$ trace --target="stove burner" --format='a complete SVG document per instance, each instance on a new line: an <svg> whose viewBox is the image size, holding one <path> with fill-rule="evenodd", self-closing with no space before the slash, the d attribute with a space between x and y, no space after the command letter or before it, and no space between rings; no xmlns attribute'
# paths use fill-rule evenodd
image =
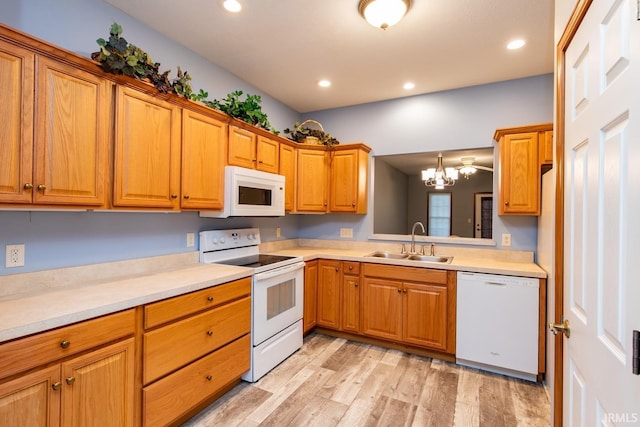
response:
<svg viewBox="0 0 640 427"><path fill-rule="evenodd" d="M292 259L295 257L275 255L265 254L258 254L221 261L217 262L219 263L229 265L248 267L255 268L272 264Z"/></svg>

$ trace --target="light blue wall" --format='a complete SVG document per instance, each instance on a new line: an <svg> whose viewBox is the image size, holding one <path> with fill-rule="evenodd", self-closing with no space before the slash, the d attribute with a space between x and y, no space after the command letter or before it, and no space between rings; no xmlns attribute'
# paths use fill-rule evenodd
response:
<svg viewBox="0 0 640 427"><path fill-rule="evenodd" d="M553 121L553 74L539 76L397 99L304 114L302 119L313 119L321 122L325 130L342 142L363 142L372 148L372 155L381 155L498 146L492 139L496 129ZM339 239L339 230L346 227L354 228L354 240L367 240L372 233L373 222L372 215L362 216L331 215L327 217L309 216L301 219L299 236L303 238L316 238ZM494 209L494 238L501 249L500 235L504 233L512 234L512 246L508 249L535 251L537 244L537 217L499 217ZM368 212L373 212L373 203L370 196ZM495 150L495 175L497 178L497 150ZM494 180L494 194L497 194L497 180Z"/></svg>
<svg viewBox="0 0 640 427"><path fill-rule="evenodd" d="M363 141L374 149L372 155L489 146L495 128L552 121L552 76L544 76L313 113L303 116L245 82L100 0L3 0L0 22L85 56L96 50L95 39L107 36L110 25L115 21L123 26L125 38L149 52L154 60L161 63L161 68L175 71L178 65L193 76L193 88L207 90L211 98L220 98L237 89L263 96L263 109L274 127L281 130L304 118L312 118L322 122L326 130L344 142ZM133 258L192 251L198 247L186 249L186 233L218 228L260 227L264 242L275 240L275 227L282 227L282 239L300 237L337 239L340 227L353 228L355 239L366 241L372 229L372 215L288 215L283 218L204 219L193 213L54 212L24 212L0 211L0 249L7 244L26 243L26 267L7 269L0 262L0 275ZM514 249L536 250L536 219L524 218L498 219L495 233L511 232ZM369 212L374 211L369 200Z"/></svg>

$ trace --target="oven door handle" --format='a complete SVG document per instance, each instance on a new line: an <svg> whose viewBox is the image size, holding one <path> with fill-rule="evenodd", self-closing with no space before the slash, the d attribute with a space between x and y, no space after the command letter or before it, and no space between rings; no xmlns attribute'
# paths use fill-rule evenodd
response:
<svg viewBox="0 0 640 427"><path fill-rule="evenodd" d="M263 280L282 275L302 269L304 266L304 262L299 262L294 264L278 268L264 272L256 274L254 277L255 280Z"/></svg>

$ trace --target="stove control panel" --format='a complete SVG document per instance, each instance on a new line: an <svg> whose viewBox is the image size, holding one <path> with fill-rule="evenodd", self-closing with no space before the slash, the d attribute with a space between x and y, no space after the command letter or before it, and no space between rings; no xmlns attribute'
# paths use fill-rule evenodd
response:
<svg viewBox="0 0 640 427"><path fill-rule="evenodd" d="M204 252L222 250L243 247L260 245L260 232L258 228L247 228L245 229L213 230L203 231L199 233L200 251Z"/></svg>

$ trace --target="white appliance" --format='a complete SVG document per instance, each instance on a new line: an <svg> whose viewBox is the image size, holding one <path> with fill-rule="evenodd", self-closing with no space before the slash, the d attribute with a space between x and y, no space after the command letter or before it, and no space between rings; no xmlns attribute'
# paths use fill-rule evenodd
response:
<svg viewBox="0 0 640 427"><path fill-rule="evenodd" d="M200 263L217 263L249 267L253 269L252 286L252 330L251 369L241 378L250 382L255 382L301 347L303 340L303 321L304 263L302 258L259 253L260 236L258 228L215 230L200 232Z"/></svg>
<svg viewBox="0 0 640 427"><path fill-rule="evenodd" d="M464 272L457 272L456 363L532 381L536 381L538 372L538 347L539 279L531 278Z"/></svg>
<svg viewBox="0 0 640 427"><path fill-rule="evenodd" d="M225 166L224 209L220 211L201 211L199 216L223 218L237 216L284 216L284 204L285 176L245 168L234 166Z"/></svg>

